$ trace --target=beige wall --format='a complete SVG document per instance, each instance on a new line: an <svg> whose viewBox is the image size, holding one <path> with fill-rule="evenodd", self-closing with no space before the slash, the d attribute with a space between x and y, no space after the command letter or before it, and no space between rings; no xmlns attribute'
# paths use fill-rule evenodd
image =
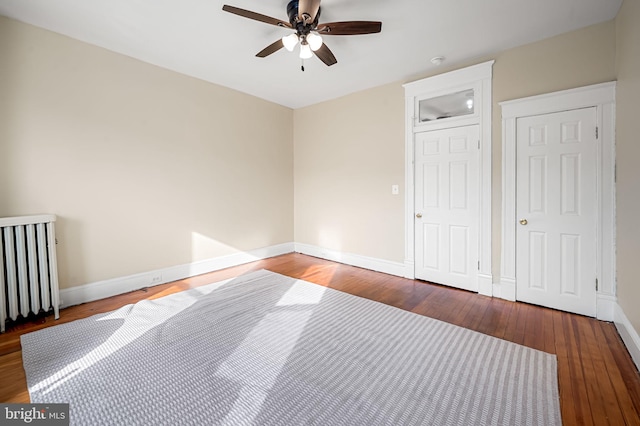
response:
<svg viewBox="0 0 640 426"><path fill-rule="evenodd" d="M402 263L404 257L403 191L400 196L390 196L390 186L397 183L404 187L404 92L400 81L295 111L295 241ZM493 189L492 193L493 225L493 274L497 279L500 269L501 158L501 112L497 102L608 81L615 80L615 29L614 20L496 54L454 67L439 67L437 74L495 58L493 85ZM434 73L417 76L414 80L434 75Z"/></svg>
<svg viewBox="0 0 640 426"><path fill-rule="evenodd" d="M399 262L403 262L404 228L403 218L404 206L404 195L391 195L391 185L398 184L402 190L404 183L404 92L400 84L391 84L294 111L295 241L340 251Z"/></svg>
<svg viewBox="0 0 640 426"><path fill-rule="evenodd" d="M640 97L640 25L640 3L636 0L624 0L622 7L616 19L617 39L617 72L618 78L616 108L617 114L616 145L617 181L616 185L617 205L617 292L619 304L634 327L637 333L640 333L640 283L636 267L640 253L640 227L637 222L640 215L640 176L638 163L640 159L640 124L638 116L638 101Z"/></svg>
<svg viewBox="0 0 640 426"><path fill-rule="evenodd" d="M58 214L58 252L61 287L68 287L291 241L293 237L293 158L292 145L293 111L241 93L168 71L56 34L0 17L0 217L42 213Z"/></svg>

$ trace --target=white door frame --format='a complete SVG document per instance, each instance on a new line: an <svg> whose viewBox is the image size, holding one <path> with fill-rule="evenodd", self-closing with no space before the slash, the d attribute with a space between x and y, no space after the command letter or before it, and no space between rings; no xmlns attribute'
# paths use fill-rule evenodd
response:
<svg viewBox="0 0 640 426"><path fill-rule="evenodd" d="M597 184L596 251L597 264L596 269L598 282L596 302L596 318L612 322L616 303L615 272L615 94L616 82L609 82L584 87L503 102L499 103L502 109L502 218L501 273L500 282L494 285L493 295L510 300L516 300L516 155L516 122L517 118L596 106L596 124L598 129L596 179Z"/></svg>
<svg viewBox="0 0 640 426"><path fill-rule="evenodd" d="M491 296L493 291L491 267L491 147L492 141L491 128L492 106L492 68L494 61L489 61L477 65L427 78L402 85L405 89L405 240L405 277L415 279L414 190L414 133L477 124L480 128L480 150L478 179L479 183L478 254L479 263L478 278L478 289L480 294ZM474 89L475 100L474 107L474 114L423 123L417 122L419 100L458 92L470 88Z"/></svg>

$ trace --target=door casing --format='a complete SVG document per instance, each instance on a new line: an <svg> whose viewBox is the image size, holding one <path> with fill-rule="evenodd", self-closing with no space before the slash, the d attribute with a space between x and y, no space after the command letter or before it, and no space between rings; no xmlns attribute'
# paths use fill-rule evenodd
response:
<svg viewBox="0 0 640 426"><path fill-rule="evenodd" d="M518 118L590 107L596 107L596 123L598 131L596 154L596 191L597 195L596 216L596 269L598 284L596 299L596 318L612 322L616 303L615 274L615 106L615 82L599 84L499 103L502 109L502 223L501 252L501 274L499 282L494 284L494 295L509 300L516 300L516 228L517 224L516 207L516 122Z"/></svg>
<svg viewBox="0 0 640 426"><path fill-rule="evenodd" d="M491 296L493 291L492 264L492 237L491 190L491 156L492 86L492 68L494 61L489 61L480 64L405 84L405 159L405 277L415 279L415 237L414 216L415 212L414 195L414 145L415 133L469 125L480 125L480 147L478 181L479 188L478 245L478 293ZM474 112L472 116L455 117L421 123L416 120L419 100L463 91L472 88L475 94Z"/></svg>

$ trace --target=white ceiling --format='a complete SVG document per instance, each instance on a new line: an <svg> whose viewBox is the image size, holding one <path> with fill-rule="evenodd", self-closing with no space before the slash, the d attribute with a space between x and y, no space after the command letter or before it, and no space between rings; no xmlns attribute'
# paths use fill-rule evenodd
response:
<svg viewBox="0 0 640 426"><path fill-rule="evenodd" d="M264 47L291 31L223 12L222 5L229 4L287 21L285 0L0 0L0 14L169 69L260 97L291 108L302 107L375 86L398 81L409 81L433 71L432 56L446 56L445 65L455 64L614 18L623 0L322 0L321 22L356 20L382 21L382 33L372 35L323 37L339 62L329 68L315 57L305 62L305 72L301 72L297 51L289 52L283 49L264 59L254 57Z"/></svg>

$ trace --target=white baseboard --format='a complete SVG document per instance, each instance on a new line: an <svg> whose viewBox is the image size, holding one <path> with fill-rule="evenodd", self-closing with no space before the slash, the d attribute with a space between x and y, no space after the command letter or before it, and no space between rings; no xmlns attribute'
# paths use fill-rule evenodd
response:
<svg viewBox="0 0 640 426"><path fill-rule="evenodd" d="M602 294L597 294L596 305L596 319L604 321L614 321L615 315L615 308L617 304L617 297L612 295Z"/></svg>
<svg viewBox="0 0 640 426"><path fill-rule="evenodd" d="M515 280L507 278L501 278L499 283L493 283L493 296L496 297L511 301L516 301L515 295L516 296L515 286L516 288Z"/></svg>
<svg viewBox="0 0 640 426"><path fill-rule="evenodd" d="M405 259L404 264L405 271L404 273L404 277L410 279L415 279L415 262L410 260Z"/></svg>
<svg viewBox="0 0 640 426"><path fill-rule="evenodd" d="M489 275L478 273L478 293L482 295L489 296L494 296L493 291L493 280L491 275Z"/></svg>
<svg viewBox="0 0 640 426"><path fill-rule="evenodd" d="M295 251L304 254L349 265L402 277L405 277L405 267L404 263L390 261L354 254L340 252L311 245L300 243L295 243Z"/></svg>
<svg viewBox="0 0 640 426"><path fill-rule="evenodd" d="M294 243L285 243L277 245L244 252L236 253L219 257L132 275L123 277L106 280L60 290L61 307L67 307L126 293L146 287L158 285L222 269L288 253L294 252Z"/></svg>
<svg viewBox="0 0 640 426"><path fill-rule="evenodd" d="M620 305L616 303L614 309L614 323L634 362L637 368L640 370L640 336L626 316Z"/></svg>

